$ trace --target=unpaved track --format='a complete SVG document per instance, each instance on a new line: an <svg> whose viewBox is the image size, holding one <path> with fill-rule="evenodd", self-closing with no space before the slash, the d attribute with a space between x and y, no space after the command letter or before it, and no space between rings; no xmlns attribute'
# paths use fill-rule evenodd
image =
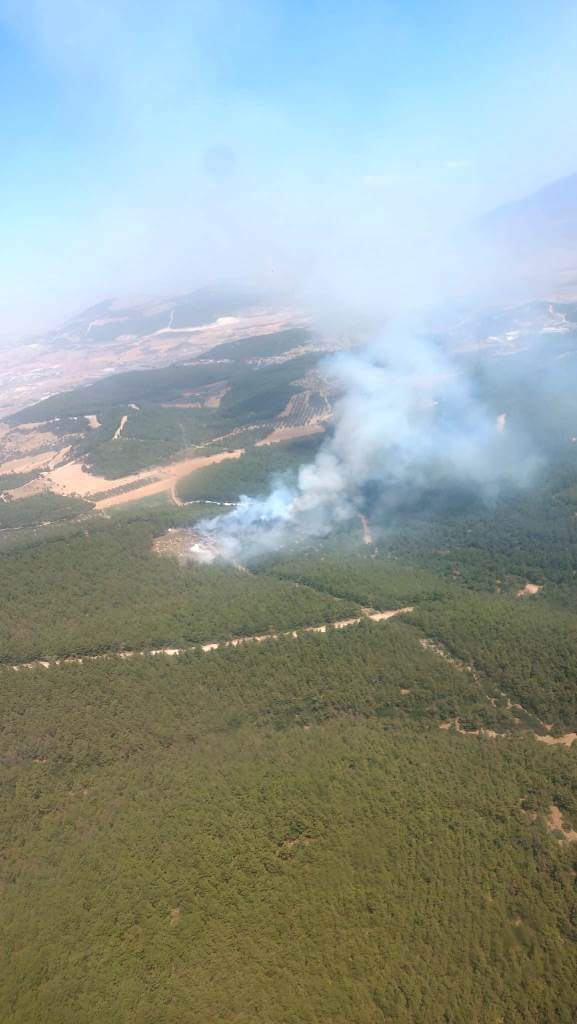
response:
<svg viewBox="0 0 577 1024"><path fill-rule="evenodd" d="M286 638L299 638L310 633L325 633L333 629L341 630L359 624L366 619L379 622L413 611L413 606L379 612L363 609L363 615L360 616L314 626L303 627L296 630L239 637L226 641L218 641L184 647L165 647L157 649L111 652L95 655L66 657L59 659L43 659L11 665L13 670L18 671L22 669L47 668L55 665L70 664L115 659L124 659L136 657L165 655L172 656L195 651L206 653L221 649L235 648L252 643L258 643Z"/></svg>
<svg viewBox="0 0 577 1024"><path fill-rule="evenodd" d="M360 514L359 517L361 522L363 535L363 542L367 545L372 545L373 540L368 521L366 516Z"/></svg>
<svg viewBox="0 0 577 1024"><path fill-rule="evenodd" d="M126 414L121 417L119 425L112 438L113 441L117 440L122 434L128 420L128 415Z"/></svg>
<svg viewBox="0 0 577 1024"><path fill-rule="evenodd" d="M174 482L196 470L225 460L238 458L244 453L244 449L217 453L209 456L194 456L161 466L153 467L128 476L111 480L93 475L84 469L79 461L69 462L44 475L48 486L57 493L69 496L78 496L91 500L93 496L103 492L118 491L123 487L135 485L141 480L143 485L121 493L115 493L96 501L95 506L97 510L103 509L138 500L149 495L165 491L170 492ZM158 478L151 482L151 477Z"/></svg>

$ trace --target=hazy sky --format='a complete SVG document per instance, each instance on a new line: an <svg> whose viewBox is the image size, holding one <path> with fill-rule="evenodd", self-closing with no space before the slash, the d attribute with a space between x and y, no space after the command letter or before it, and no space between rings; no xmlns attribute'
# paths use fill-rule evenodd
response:
<svg viewBox="0 0 577 1024"><path fill-rule="evenodd" d="M183 289L223 278L278 282L310 276L365 279L368 266L384 266L393 246L409 256L423 233L435 234L440 224L456 223L577 169L577 6L573 0L487 0L481 5L455 0L398 0L394 2L288 0L0 0L0 77L3 112L0 175L3 239L1 269L0 333L37 326L107 295Z"/></svg>

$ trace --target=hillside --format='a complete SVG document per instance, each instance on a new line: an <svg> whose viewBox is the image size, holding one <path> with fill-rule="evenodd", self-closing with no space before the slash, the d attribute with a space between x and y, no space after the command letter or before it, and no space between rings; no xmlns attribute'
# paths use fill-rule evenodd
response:
<svg viewBox="0 0 577 1024"><path fill-rule="evenodd" d="M213 289L202 289L189 294L131 301L107 299L68 320L61 326L32 337L11 340L10 344L0 347L0 418L51 395L116 373L144 368L163 367L179 361L193 359L222 342L276 331L290 326L308 326L310 317L287 302Z"/></svg>
<svg viewBox="0 0 577 1024"><path fill-rule="evenodd" d="M565 298L571 301L577 300L577 173L550 184L523 199L502 206L486 215L477 225L481 238L512 264L526 291L549 298Z"/></svg>
<svg viewBox="0 0 577 1024"><path fill-rule="evenodd" d="M441 486L394 500L367 495L366 513L325 539L244 565L201 565L184 558L195 521L268 486L272 478L312 458L330 427L334 394L317 366L327 343L300 326L223 342L194 361L112 375L18 411L3 423L0 487L0 640L3 947L0 956L0 1018L8 1024L54 1024L222 1022L228 1024L470 1023L572 1021L576 1018L577 806L577 447L574 443L576 323L570 306L536 305L472 315L445 338L495 416L507 413L507 430L529 431L544 458L529 487L511 486L494 497ZM557 400L538 415L529 380L548 385Z"/></svg>
<svg viewBox="0 0 577 1024"><path fill-rule="evenodd" d="M0 507L0 525L18 524L18 512L38 510L36 523L49 519L46 501L61 498L91 501L98 510L166 493L177 504L182 501L177 492L178 481L201 469L251 453L270 464L269 475L285 466L284 446L322 435L332 415L331 388L315 368L328 343L304 327L236 339L217 346L190 362L153 370L140 370L108 376L94 383L55 395L9 416L0 427L0 492L5 508Z"/></svg>
<svg viewBox="0 0 577 1024"><path fill-rule="evenodd" d="M577 798L577 724L575 583L577 463L572 461L536 495L447 514L415 514L387 541L363 546L360 533L247 571L181 566L158 541L191 510L144 509L118 521L91 521L21 533L0 552L5 600L0 615L3 709L0 737L4 799L2 845L3 921L0 1014L9 1024L152 1020L288 1021L375 1024L387 1015L396 1021L515 1022L574 1019ZM365 607L405 610L395 619L363 616ZM236 641L218 650L218 639Z"/></svg>

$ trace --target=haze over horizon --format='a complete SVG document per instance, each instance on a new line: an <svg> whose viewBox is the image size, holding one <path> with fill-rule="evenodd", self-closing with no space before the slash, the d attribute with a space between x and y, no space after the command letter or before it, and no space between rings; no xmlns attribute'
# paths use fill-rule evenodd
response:
<svg viewBox="0 0 577 1024"><path fill-rule="evenodd" d="M44 327L107 295L185 290L211 281L308 290L329 299L347 284L362 306L389 276L392 288L419 287L420 261L433 241L503 202L517 199L577 168L575 93L577 74L572 44L577 28L577 12L572 4L491 3L470 11L449 0L439 5L366 2L354 9L343 3L213 1L201 4L170 0L162 6L133 0L36 0L24 6L0 0L0 39L5 155L0 172L4 203L3 301L0 306L0 337Z"/></svg>

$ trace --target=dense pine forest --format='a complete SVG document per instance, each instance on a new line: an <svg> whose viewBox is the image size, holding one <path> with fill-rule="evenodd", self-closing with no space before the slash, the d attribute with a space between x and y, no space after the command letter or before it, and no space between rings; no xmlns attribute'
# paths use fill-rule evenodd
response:
<svg viewBox="0 0 577 1024"><path fill-rule="evenodd" d="M175 538L222 502L266 490L273 478L314 457L319 442L316 438L250 448L242 458L194 473L180 485L180 507L162 496L101 515L89 503L46 494L1 504L0 769L2 775L0 1019L7 1024L53 1024L221 1022L225 1024L471 1024L571 1024L577 1018L577 741L577 458L573 448L555 451L528 488L509 488L498 496L439 489L417 496L366 495L366 514L334 536L245 565L199 565L183 558ZM83 454L110 474L176 453L182 442L208 444L226 420L259 438L258 389L230 386L219 410L172 410L142 394L125 436L112 443L127 380L100 384L99 423ZM271 387L270 410L281 409L297 378L281 364ZM61 412L79 415L93 409L93 395L62 396ZM222 354L239 378L258 372L242 365L233 347ZM255 356L296 340L273 338L254 345ZM162 396L169 403L178 384L167 371ZM145 390L153 385L143 373L129 384ZM201 646L240 640L238 645L202 651ZM399 609L398 618L369 618Z"/></svg>
<svg viewBox="0 0 577 1024"><path fill-rule="evenodd" d="M390 623L222 653L0 673L3 696L3 869L2 1019L10 1022L177 1021L400 1022L572 1021L575 1017L577 847L547 825L551 806L561 809L567 827L577 827L575 754L572 750L544 747L524 732L500 740L447 733L438 727L447 717L473 715L482 696L474 679L418 647L408 628Z"/></svg>

